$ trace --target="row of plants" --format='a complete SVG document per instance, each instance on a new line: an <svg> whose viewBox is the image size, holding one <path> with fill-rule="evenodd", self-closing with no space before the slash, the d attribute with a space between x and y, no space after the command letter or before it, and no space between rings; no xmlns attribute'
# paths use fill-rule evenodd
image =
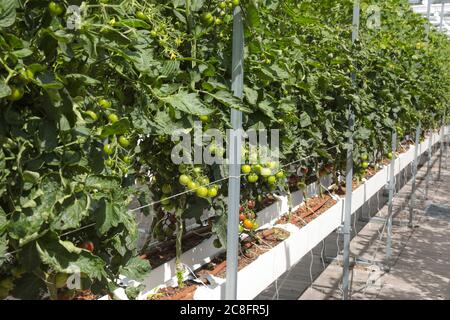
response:
<svg viewBox="0 0 450 320"><path fill-rule="evenodd" d="M362 15L359 41L351 43L353 1L273 0L103 0L84 2L80 0L39 1L27 0L0 0L0 298L10 295L20 298L57 298L68 277L81 274L82 288L97 293L112 291L120 274L139 281L149 272L149 262L139 258L135 212L129 208L133 199L138 199L145 214L153 218L149 242L175 239L179 258L187 219L195 218L200 224L205 210L213 213L208 222L217 238L215 246L226 246L228 168L225 164L203 165L175 165L170 155L176 144L170 135L180 128L191 134L195 121L201 121L203 130L214 128L225 134L230 127L230 108L244 112L244 129L280 129L280 163L269 162L242 165L242 202L240 231L251 235L257 227L256 212L261 209L270 194L305 188L307 182L331 173L335 178L344 171L347 140L351 133L348 127L349 105L355 114L355 159L356 175L362 176L367 168L390 154L391 131L395 127L401 139L414 132L419 120L424 128L438 128L448 105L450 81L450 43L447 37L432 29L427 36L424 19L411 11L407 0L360 1ZM244 100L240 101L230 93L233 9L239 5L243 10L245 29ZM210 154L226 155L226 148L214 141L203 143ZM380 25L373 23L373 4L380 12ZM255 156L245 146L243 150L246 161ZM78 290L69 290L69 298L76 297ZM129 289L130 297L137 293Z"/></svg>

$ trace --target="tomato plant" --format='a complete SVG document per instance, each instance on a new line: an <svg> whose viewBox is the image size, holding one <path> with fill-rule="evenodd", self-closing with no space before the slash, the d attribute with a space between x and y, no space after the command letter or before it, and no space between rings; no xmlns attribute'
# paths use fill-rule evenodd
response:
<svg viewBox="0 0 450 320"><path fill-rule="evenodd" d="M427 42L423 18L410 11L406 0L383 0L377 2L383 12L380 28L369 28L367 9L370 1L362 0L360 40L351 45L352 0L270 0L200 0L88 1L82 7L86 14L78 28L69 28L68 5L76 1L48 1L0 0L0 256L8 257L0 260L0 296L42 297L42 291L50 291L53 299L58 274L71 275L75 266L87 276L94 291L111 290L119 273L130 275L138 281L149 265L137 258L135 213L128 209L132 199L137 197L145 214L152 217L151 240L175 239L179 259L185 220L193 218L200 222L205 209L213 213L212 228L216 236L215 246L226 245L227 166L223 164L205 165L174 165L170 154L176 144L169 136L178 129L191 132L195 122L200 120L203 130L214 128L225 134L231 123L230 108L244 112L243 125L245 129L280 129L280 163L263 161L244 147L243 152L246 163L242 165L240 231L251 233L257 228L256 213L271 193L305 189L310 180L328 174L338 175L344 173L347 144L349 105L355 113L355 166L362 170L382 158L391 158L391 129L396 128L400 140L413 133L418 122L425 128L436 128L448 105L450 82L450 47L448 38L432 29ZM240 102L230 91L233 18L232 9L241 5L245 20L244 100ZM212 154L226 156L226 148L215 143L201 145ZM83 250L77 246L86 240L96 245L94 250ZM36 283L34 291L26 290L26 283Z"/></svg>

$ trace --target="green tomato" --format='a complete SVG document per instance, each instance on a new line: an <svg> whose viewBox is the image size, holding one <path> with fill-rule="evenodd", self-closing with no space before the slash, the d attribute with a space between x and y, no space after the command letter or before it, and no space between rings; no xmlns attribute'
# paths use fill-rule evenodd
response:
<svg viewBox="0 0 450 320"><path fill-rule="evenodd" d="M233 6L234 7L235 7L239 6L240 2L239 0L232 0L231 2Z"/></svg>
<svg viewBox="0 0 450 320"><path fill-rule="evenodd" d="M51 1L48 6L48 8L50 12L50 14L54 16L58 16L62 14L64 10L64 9L61 5L56 3L53 1Z"/></svg>
<svg viewBox="0 0 450 320"><path fill-rule="evenodd" d="M283 171L278 171L280 172L277 172L275 176L276 176L277 179L281 179L285 177L285 175Z"/></svg>
<svg viewBox="0 0 450 320"><path fill-rule="evenodd" d="M214 24L217 25L221 25L223 22L223 20L217 17L214 19Z"/></svg>
<svg viewBox="0 0 450 320"><path fill-rule="evenodd" d="M191 182L191 178L187 175L184 174L180 175L179 180L180 184L186 186Z"/></svg>
<svg viewBox="0 0 450 320"><path fill-rule="evenodd" d="M393 157L393 154L394 153L390 152L387 154L387 157L390 161Z"/></svg>
<svg viewBox="0 0 450 320"><path fill-rule="evenodd" d="M100 99L98 103L101 107L105 109L109 109L112 105L111 101L104 99Z"/></svg>
<svg viewBox="0 0 450 320"><path fill-rule="evenodd" d="M257 182L259 178L258 175L254 174L256 173L251 173L251 174L247 176L247 178L248 182L253 183Z"/></svg>
<svg viewBox="0 0 450 320"><path fill-rule="evenodd" d="M271 184L271 185L276 183L276 176L269 176L267 180L268 183Z"/></svg>
<svg viewBox="0 0 450 320"><path fill-rule="evenodd" d="M119 121L119 117L116 114L112 113L108 115L108 119L112 124L117 122Z"/></svg>
<svg viewBox="0 0 450 320"><path fill-rule="evenodd" d="M209 178L205 177L204 177L200 179L200 184L204 186L204 185L208 185L210 182Z"/></svg>
<svg viewBox="0 0 450 320"><path fill-rule="evenodd" d="M213 23L214 21L214 15L213 17L212 13L208 12L202 15L202 20L205 24L209 24L208 25Z"/></svg>
<svg viewBox="0 0 450 320"><path fill-rule="evenodd" d="M225 1L224 1L220 3L219 4L219 8L223 10L225 10L227 7L227 5Z"/></svg>
<svg viewBox="0 0 450 320"><path fill-rule="evenodd" d="M13 101L17 101L23 98L24 93L24 89L22 87L10 86L11 94L8 96L7 97L8 100Z"/></svg>
<svg viewBox="0 0 450 320"><path fill-rule="evenodd" d="M128 156L124 156L123 159L123 160L126 164L130 164L132 162L132 158Z"/></svg>
<svg viewBox="0 0 450 320"><path fill-rule="evenodd" d="M109 167L113 167L114 163L114 162L113 160L109 158L109 160L108 158L105 162L105 165Z"/></svg>
<svg viewBox="0 0 450 320"><path fill-rule="evenodd" d="M209 188L208 191L207 196L211 198L213 198L217 196L218 192L217 188L216 188L212 187L214 188Z"/></svg>
<svg viewBox="0 0 450 320"><path fill-rule="evenodd" d="M202 171L201 167L194 167L193 171L195 172L193 173L200 174L202 173Z"/></svg>
<svg viewBox="0 0 450 320"><path fill-rule="evenodd" d="M204 198L208 196L208 188L204 187L199 187L196 191L196 195L199 197Z"/></svg>
<svg viewBox="0 0 450 320"><path fill-rule="evenodd" d="M200 121L204 122L208 122L209 120L209 116L207 115L203 115L199 116Z"/></svg>
<svg viewBox="0 0 450 320"><path fill-rule="evenodd" d="M197 189L199 186L196 182L192 181L188 181L190 182L187 184L188 189L192 191Z"/></svg>
<svg viewBox="0 0 450 320"><path fill-rule="evenodd" d="M114 148L111 144L108 144L104 145L103 149L105 153L105 154L110 155L112 155L114 152Z"/></svg>
<svg viewBox="0 0 450 320"><path fill-rule="evenodd" d="M363 161L367 161L368 159L368 155L365 153L361 155L361 160Z"/></svg>
<svg viewBox="0 0 450 320"><path fill-rule="evenodd" d="M137 19L139 19L145 21L147 20L147 16L141 11L137 11L135 15Z"/></svg>
<svg viewBox="0 0 450 320"><path fill-rule="evenodd" d="M97 115L94 111L90 110L86 111L85 114L89 116L94 122L98 120L98 116Z"/></svg>
<svg viewBox="0 0 450 320"><path fill-rule="evenodd" d="M369 167L369 163L365 161L363 162L362 162L361 166L363 169L367 169Z"/></svg>
<svg viewBox="0 0 450 320"><path fill-rule="evenodd" d="M125 148L129 147L130 143L130 142L126 137L122 136L120 136L118 140L119 144L124 148Z"/></svg>
<svg viewBox="0 0 450 320"><path fill-rule="evenodd" d="M163 197L161 200L161 204L164 205L169 205L170 203L170 199L167 199L167 197Z"/></svg>
<svg viewBox="0 0 450 320"><path fill-rule="evenodd" d="M257 165L253 165L252 170L257 173L259 174L261 172L262 168L263 167L259 164L255 164Z"/></svg>
<svg viewBox="0 0 450 320"><path fill-rule="evenodd" d="M251 167L250 165L242 165L241 170L243 174L248 174L250 173L252 168Z"/></svg>

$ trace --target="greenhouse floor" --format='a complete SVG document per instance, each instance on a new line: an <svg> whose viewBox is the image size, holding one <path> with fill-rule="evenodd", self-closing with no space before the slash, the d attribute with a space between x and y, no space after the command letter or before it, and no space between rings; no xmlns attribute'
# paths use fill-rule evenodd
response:
<svg viewBox="0 0 450 320"><path fill-rule="evenodd" d="M417 181L418 189L414 220L414 228L408 228L406 224L409 209L406 205L411 191L411 180L399 190L394 199L394 221L392 243L392 256L388 264L385 257L386 237L386 231L380 242L379 235L385 222L372 219L361 229L351 242L351 250L352 256L357 256L362 263L353 264L350 274L350 294L352 300L369 299L450 299L450 162L443 156L441 178L437 180L439 163L438 152L434 155L429 188L429 197L425 200L424 193L426 182L425 178L427 169L426 164L419 169ZM300 296L300 300L319 300L342 299L342 269L338 259L327 266ZM375 216L382 217L387 215L388 208L386 204ZM389 264L390 268L389 273L382 269ZM362 262L367 260L371 263Z"/></svg>

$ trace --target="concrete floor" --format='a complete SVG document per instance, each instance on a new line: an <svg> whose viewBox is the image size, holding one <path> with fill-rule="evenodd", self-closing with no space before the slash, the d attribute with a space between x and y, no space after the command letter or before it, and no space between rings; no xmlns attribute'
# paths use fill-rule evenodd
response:
<svg viewBox="0 0 450 320"><path fill-rule="evenodd" d="M388 261L385 254L386 238L386 231L380 236L384 223L379 221L367 223L351 241L351 254L370 261L369 264L357 264L352 268L350 276L351 299L355 300L366 299L450 299L450 163L445 164L445 156L443 160L443 167L440 181L437 180L438 164L437 155L435 155L429 187L429 196L426 200L423 193L426 183L425 177L427 170L426 164L419 170L417 182L418 188L414 219L414 228L407 228L406 221L409 215L407 205L411 189L411 181L401 188L396 195L394 203L394 209L396 225L393 226L392 249L392 258ZM315 300L342 299L342 267L335 262L326 266L320 274L300 296L300 300L311 299ZM386 204L376 215L384 218L387 214ZM383 271L383 266L390 266L390 272Z"/></svg>

